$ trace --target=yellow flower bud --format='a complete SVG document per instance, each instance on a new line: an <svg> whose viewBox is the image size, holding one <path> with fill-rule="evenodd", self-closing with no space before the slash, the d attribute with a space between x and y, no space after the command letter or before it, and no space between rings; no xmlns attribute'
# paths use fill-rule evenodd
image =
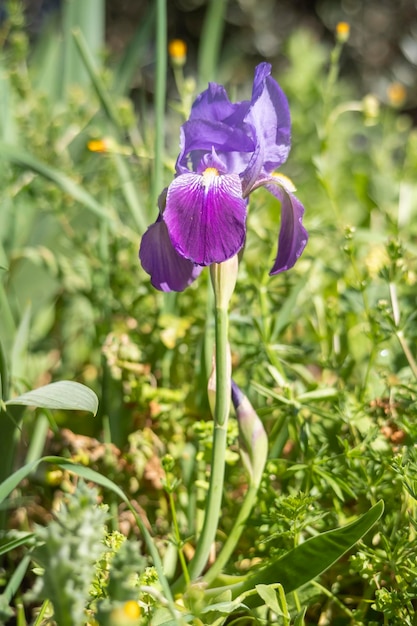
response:
<svg viewBox="0 0 417 626"><path fill-rule="evenodd" d="M407 93L405 86L401 83L397 82L393 82L388 86L387 90L387 94L389 102L393 107L401 107L404 103L406 99Z"/></svg>
<svg viewBox="0 0 417 626"><path fill-rule="evenodd" d="M108 151L108 145L105 139L99 139L97 140L92 140L88 141L87 146L88 150L92 152L98 152L103 153Z"/></svg>
<svg viewBox="0 0 417 626"><path fill-rule="evenodd" d="M133 600L129 600L131 601L127 601L124 605L123 610L126 616L132 619L137 619L139 618L141 613L140 608L137 602Z"/></svg>
<svg viewBox="0 0 417 626"><path fill-rule="evenodd" d="M340 43L344 43L349 39L350 33L350 26L347 22L343 21L340 21L336 26L336 35L337 39Z"/></svg>
<svg viewBox="0 0 417 626"><path fill-rule="evenodd" d="M186 63L187 53L187 45L183 40L179 39L174 39L170 41L168 47L168 51L172 64L178 67L182 67Z"/></svg>

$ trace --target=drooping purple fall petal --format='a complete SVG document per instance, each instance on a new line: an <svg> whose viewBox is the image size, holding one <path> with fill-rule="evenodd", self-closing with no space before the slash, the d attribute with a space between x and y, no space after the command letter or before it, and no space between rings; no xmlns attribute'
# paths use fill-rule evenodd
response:
<svg viewBox="0 0 417 626"><path fill-rule="evenodd" d="M140 260L144 269L151 277L151 283L158 290L167 292L172 291L182 291L196 279L203 269L179 255L172 246L167 229L166 225L159 216L157 221L150 226L142 238L139 253Z"/></svg>
<svg viewBox="0 0 417 626"><path fill-rule="evenodd" d="M169 187L163 218L167 226L171 241L176 251L182 256L199 265L209 265L223 262L236 254L242 248L245 238L246 202L242 197L241 181L238 175L221 175L213 168L208 168L202 175L190 173L177 176Z"/></svg>
<svg viewBox="0 0 417 626"><path fill-rule="evenodd" d="M297 197L282 184L277 177L271 176L268 183L264 185L267 190L280 200L281 204L281 223L278 242L278 252L273 266L269 275L274 275L287 270L294 266L295 263L302 253L308 241L308 234L302 223L302 219L304 214L304 207Z"/></svg>

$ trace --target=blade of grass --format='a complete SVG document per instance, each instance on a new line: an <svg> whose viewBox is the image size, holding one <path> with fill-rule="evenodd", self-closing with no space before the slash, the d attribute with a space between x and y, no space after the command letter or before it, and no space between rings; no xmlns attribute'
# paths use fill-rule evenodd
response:
<svg viewBox="0 0 417 626"><path fill-rule="evenodd" d="M88 42L89 53L96 62L99 60L99 52L103 50L104 46L104 28L105 4L103 0L72 0L63 4L64 61L63 76L63 94L72 84L85 85L90 81L89 73L79 55L76 47L74 43L73 33L74 29L78 29L83 35L83 39Z"/></svg>
<svg viewBox="0 0 417 626"><path fill-rule="evenodd" d="M25 533L25 535L7 542L0 546L0 555L6 554L8 552L28 543L35 535L32 533Z"/></svg>
<svg viewBox="0 0 417 626"><path fill-rule="evenodd" d="M157 0L156 31L156 68L155 91L155 148L154 171L152 190L152 206L156 206L158 197L162 190L163 184L164 137L164 126L166 95L167 52L167 13L166 0Z"/></svg>
<svg viewBox="0 0 417 626"><path fill-rule="evenodd" d="M93 58L82 34L79 30L73 31L73 37L80 55L106 115L114 131L120 140L123 136L123 130L121 127L117 111L112 101L112 97L105 87L99 75ZM116 153L112 153L112 158L120 177L121 183L121 189L136 225L140 233L145 232L147 225L147 221L142 204L139 198L136 186L133 182L129 167L125 159L120 155Z"/></svg>
<svg viewBox="0 0 417 626"><path fill-rule="evenodd" d="M76 45L83 68L88 74L103 108L108 118L112 123L117 131L120 131L120 123L117 112L110 95L107 90L106 90L97 70L97 66L86 41L80 29L76 28L72 32L72 38Z"/></svg>
<svg viewBox="0 0 417 626"><path fill-rule="evenodd" d="M56 184L59 187L66 193L102 220L107 220L111 226L119 228L130 240L133 236L136 241L136 236L131 233L120 222L117 216L112 210L101 205L83 188L61 172L42 162L26 151L8 144L4 142L0 142L0 159L4 158L19 165L30 169Z"/></svg>
<svg viewBox="0 0 417 626"><path fill-rule="evenodd" d="M10 579L2 595L5 600L9 604L18 590L26 573L28 567L31 559L31 554L26 554L22 559L17 566Z"/></svg>
<svg viewBox="0 0 417 626"><path fill-rule="evenodd" d="M155 17L155 13L156 3L152 3L149 8L146 15L136 33L128 45L122 58L119 64L115 69L113 85L112 91L118 95L123 95L127 93L131 85L134 74L137 71L138 63L142 56L143 52L150 42L152 36Z"/></svg>
<svg viewBox="0 0 417 626"><path fill-rule="evenodd" d="M218 66L222 35L223 35L225 20L224 21L227 4L227 0L210 0L208 6L203 26L200 43L198 61L198 74L200 82L200 89L206 88L208 82L215 80Z"/></svg>

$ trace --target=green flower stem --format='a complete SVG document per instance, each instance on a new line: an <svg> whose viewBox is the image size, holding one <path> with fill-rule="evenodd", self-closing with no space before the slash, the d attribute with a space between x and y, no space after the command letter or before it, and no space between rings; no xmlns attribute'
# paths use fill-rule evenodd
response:
<svg viewBox="0 0 417 626"><path fill-rule="evenodd" d="M228 537L214 563L205 575L203 580L210 586L220 574L230 558L236 546L245 527L245 523L249 516L255 503L258 491L258 485L251 483L232 529L229 534Z"/></svg>
<svg viewBox="0 0 417 626"><path fill-rule="evenodd" d="M195 554L189 565L188 571L191 580L198 578L206 565L216 534L220 515L224 480L228 417L230 402L230 374L228 364L229 360L227 351L228 317L227 309L216 307L215 312L216 345L215 350L216 372L216 394L211 471L203 525L197 544Z"/></svg>
<svg viewBox="0 0 417 626"><path fill-rule="evenodd" d="M237 256L223 263L212 265L210 269L215 301L215 365L214 370L215 384L209 380L209 393L215 389L214 423L212 457L209 487L205 509L205 515L202 530L197 542L195 554L189 565L190 580L194 580L200 576L207 562L216 535L221 509L225 469L225 460L227 441L227 430L231 399L231 373L230 354L228 344L228 306L235 287L238 265Z"/></svg>

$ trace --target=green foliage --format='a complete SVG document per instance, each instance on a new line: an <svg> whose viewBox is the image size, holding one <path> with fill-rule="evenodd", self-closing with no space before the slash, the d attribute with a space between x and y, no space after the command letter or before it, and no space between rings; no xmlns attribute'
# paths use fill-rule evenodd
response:
<svg viewBox="0 0 417 626"><path fill-rule="evenodd" d="M81 623L85 620L85 609L88 602L90 587L94 572L93 566L104 551L104 524L108 516L107 506L97 507L98 492L80 481L76 490L61 507L56 519L52 521L45 527L37 527L35 531L38 543L33 554L34 561L42 567L42 574L34 588L33 594L44 599L53 599L55 621L63 626Z"/></svg>

